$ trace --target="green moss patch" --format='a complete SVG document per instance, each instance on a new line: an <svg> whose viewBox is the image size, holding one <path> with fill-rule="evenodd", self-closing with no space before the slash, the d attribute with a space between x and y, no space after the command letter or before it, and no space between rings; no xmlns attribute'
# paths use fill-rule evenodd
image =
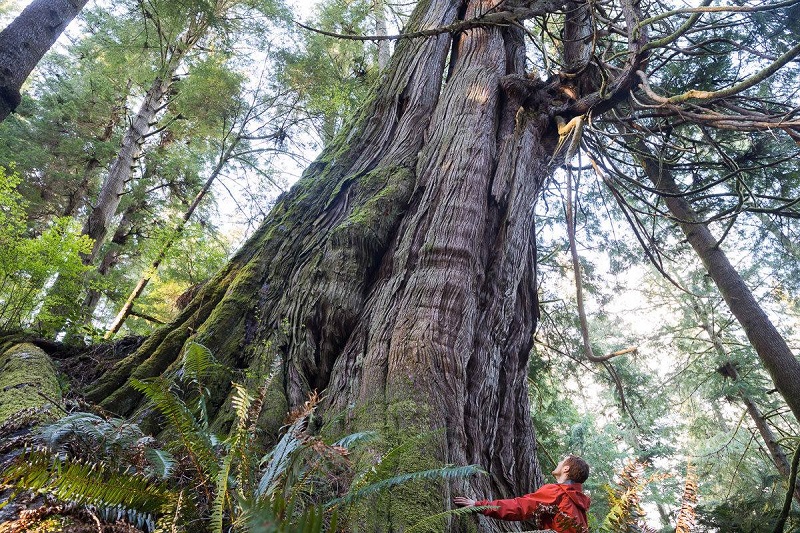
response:
<svg viewBox="0 0 800 533"><path fill-rule="evenodd" d="M0 356L0 425L26 409L39 409L52 401L60 403L62 399L62 393L57 379L55 367L47 354L39 348L29 343L14 345Z"/></svg>

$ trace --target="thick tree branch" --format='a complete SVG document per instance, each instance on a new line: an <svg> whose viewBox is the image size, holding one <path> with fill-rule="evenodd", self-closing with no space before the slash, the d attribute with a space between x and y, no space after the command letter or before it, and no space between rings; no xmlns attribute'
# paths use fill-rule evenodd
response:
<svg viewBox="0 0 800 533"><path fill-rule="evenodd" d="M669 11L649 18L642 21L639 26L643 28L654 23L676 15L685 14L720 13L753 13L780 9L793 6L800 3L800 0L786 0L786 1L773 4L764 4L757 6L709 6L704 2L704 6L693 8L681 8Z"/></svg>
<svg viewBox="0 0 800 533"><path fill-rule="evenodd" d="M800 44L797 44L764 69L727 88L714 91L689 90L681 94L669 97L664 97L657 94L651 89L646 75L642 70L635 72L641 80L640 86L651 99L662 104L673 104L685 102L689 100L702 101L728 97L742 92L763 81L800 55Z"/></svg>

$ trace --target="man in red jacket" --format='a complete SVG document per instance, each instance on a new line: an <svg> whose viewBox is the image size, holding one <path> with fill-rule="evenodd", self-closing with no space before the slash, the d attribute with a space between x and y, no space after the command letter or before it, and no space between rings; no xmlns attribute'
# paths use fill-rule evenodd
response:
<svg viewBox="0 0 800 533"><path fill-rule="evenodd" d="M556 484L546 484L535 492L517 498L491 501L457 497L453 501L458 506L488 506L494 508L482 511L485 516L504 520L536 520L541 529L551 529L559 533L581 533L588 532L587 511L590 505L590 498L582 492L582 484L589 476L589 465L580 457L569 455L560 462L552 473L556 478Z"/></svg>

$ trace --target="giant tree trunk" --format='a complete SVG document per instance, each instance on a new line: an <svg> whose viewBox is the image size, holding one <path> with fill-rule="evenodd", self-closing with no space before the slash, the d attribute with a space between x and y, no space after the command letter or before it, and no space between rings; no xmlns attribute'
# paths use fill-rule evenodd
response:
<svg viewBox="0 0 800 533"><path fill-rule="evenodd" d="M16 19L0 33L0 123L19 105L21 99L20 90L25 80L68 25L86 4L88 0L33 0Z"/></svg>
<svg viewBox="0 0 800 533"><path fill-rule="evenodd" d="M354 122L335 138L289 193L282 196L264 224L215 279L211 280L173 323L153 334L144 345L88 391L91 398L119 414L131 413L140 399L125 380L160 375L175 364L182 346L191 337L209 347L225 363L264 376L277 356L283 364L282 382L268 399L267 429L277 430L287 409L303 403L311 390L325 391L328 417L345 413L343 430L376 429L393 438L438 429L442 438L402 461L410 471L439 463L481 463L491 475L463 481L459 491L470 496L505 497L527 493L542 483L528 404L527 363L536 319L535 254L532 206L553 164L558 135L552 110L555 87L524 78L524 31L515 24L489 25L399 42L379 87ZM397 493L382 507L363 517L363 531L401 531L420 518L450 505L447 492ZM440 27L478 16L499 4L507 10L533 2L430 0L419 2L406 31ZM482 531L519 527L486 519ZM538 4L541 15L554 6Z"/></svg>

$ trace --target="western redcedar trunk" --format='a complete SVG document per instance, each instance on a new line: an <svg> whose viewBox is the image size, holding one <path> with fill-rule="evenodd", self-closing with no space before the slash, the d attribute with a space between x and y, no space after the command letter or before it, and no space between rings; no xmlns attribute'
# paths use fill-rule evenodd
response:
<svg viewBox="0 0 800 533"><path fill-rule="evenodd" d="M463 481L459 491L476 496L507 497L532 491L542 482L528 404L527 365L537 313L533 203L557 159L553 155L559 140L555 109L565 109L558 79L547 83L526 78L524 30L512 20L520 8L543 15L555 6L527 1L430 0L419 3L405 32L442 27L500 12L507 24L469 24L471 28L400 41L370 101L276 205L264 224L223 270L198 294L175 322L153 334L145 344L90 390L90 397L119 414L130 413L140 400L125 380L159 375L175 364L184 343L191 338L206 345L227 364L248 369L255 382L280 358L283 380L268 398L271 412L264 424L276 432L286 411L304 402L314 389L325 393L327 418L344 415L343 430L377 429L397 437L434 429L435 441L405 461L411 471L438 463L481 463L491 475ZM372 512L366 530L400 530L449 504L447 493L397 491L383 509ZM600 99L581 100L579 107L591 106L627 88L617 79ZM585 25L586 13L573 7L566 19ZM570 50L567 57L580 62L581 50ZM487 520L486 530L503 527Z"/></svg>

